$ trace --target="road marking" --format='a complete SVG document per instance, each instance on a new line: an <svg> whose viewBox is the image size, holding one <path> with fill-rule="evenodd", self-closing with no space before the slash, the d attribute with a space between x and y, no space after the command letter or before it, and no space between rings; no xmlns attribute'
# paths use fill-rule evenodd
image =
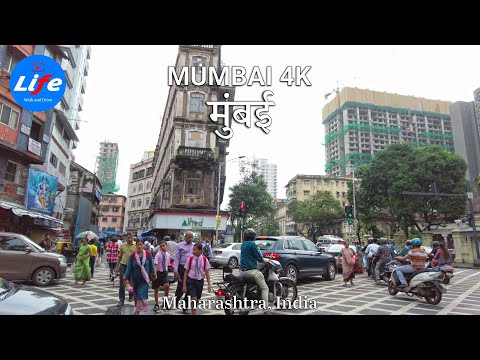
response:
<svg viewBox="0 0 480 360"><path fill-rule="evenodd" d="M458 305L469 295L475 291L480 288L480 282L478 282L468 290L462 294L456 299L450 303L443 309L436 315L444 315L446 314ZM456 283L459 283L465 281L471 277L478 275L480 275L480 272L476 272L466 277L458 282Z"/></svg>

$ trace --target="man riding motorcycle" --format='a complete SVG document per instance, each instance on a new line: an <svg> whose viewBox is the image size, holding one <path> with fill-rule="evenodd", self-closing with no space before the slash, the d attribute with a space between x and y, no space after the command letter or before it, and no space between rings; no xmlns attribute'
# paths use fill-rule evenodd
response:
<svg viewBox="0 0 480 360"><path fill-rule="evenodd" d="M411 260L411 265L404 265L396 268L396 272L399 280L401 284L396 288L404 288L408 286L403 273L412 273L418 270L425 268L425 264L427 260L427 254L421 247L423 241L419 238L414 238L411 242L412 249L409 251L407 255L402 257L400 256L396 257L395 259L402 261L409 259Z"/></svg>
<svg viewBox="0 0 480 360"><path fill-rule="evenodd" d="M266 309L263 313L269 315L271 310L268 310L268 288L263 275L257 268L257 262L267 265L258 247L253 240L256 238L256 233L253 229L249 228L244 231L243 235L244 241L241 246L240 262L239 271L244 271L252 276L257 284L261 292L261 297Z"/></svg>

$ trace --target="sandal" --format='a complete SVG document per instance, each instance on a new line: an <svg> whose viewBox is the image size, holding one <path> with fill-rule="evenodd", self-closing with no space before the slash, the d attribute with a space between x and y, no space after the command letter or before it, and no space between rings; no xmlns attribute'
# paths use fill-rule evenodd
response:
<svg viewBox="0 0 480 360"><path fill-rule="evenodd" d="M155 312L157 312L161 309L160 308L158 304L155 304L153 308L154 313Z"/></svg>

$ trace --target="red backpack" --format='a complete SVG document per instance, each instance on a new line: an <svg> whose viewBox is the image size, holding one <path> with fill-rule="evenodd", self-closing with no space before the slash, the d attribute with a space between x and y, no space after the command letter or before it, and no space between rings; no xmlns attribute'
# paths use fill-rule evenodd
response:
<svg viewBox="0 0 480 360"><path fill-rule="evenodd" d="M189 270L190 272L191 268L194 256L192 254L189 259ZM205 271L206 264L206 260L207 260L205 256L202 255L203 259L204 271Z"/></svg>

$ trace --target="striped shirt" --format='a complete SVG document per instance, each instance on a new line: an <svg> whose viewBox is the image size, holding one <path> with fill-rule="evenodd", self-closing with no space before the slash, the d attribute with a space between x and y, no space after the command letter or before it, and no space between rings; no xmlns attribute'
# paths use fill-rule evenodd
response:
<svg viewBox="0 0 480 360"><path fill-rule="evenodd" d="M193 254L193 247L194 245L192 241L189 245L185 242L187 241L182 241L177 245L175 249L174 260L174 271L178 273L178 266L180 265L184 266L189 257Z"/></svg>
<svg viewBox="0 0 480 360"><path fill-rule="evenodd" d="M427 254L422 248L418 247L410 250L406 257L407 258L411 259L411 266L417 270L419 270L425 268L425 266L427 259L428 255Z"/></svg>

